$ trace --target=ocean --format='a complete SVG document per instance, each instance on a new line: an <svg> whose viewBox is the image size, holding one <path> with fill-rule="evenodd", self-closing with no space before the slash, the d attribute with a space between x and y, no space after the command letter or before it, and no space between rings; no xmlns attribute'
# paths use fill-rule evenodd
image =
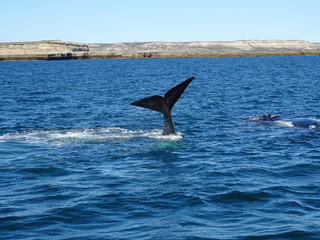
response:
<svg viewBox="0 0 320 240"><path fill-rule="evenodd" d="M155 239L191 240L210 239L247 240L288 239L320 239L320 128L302 128L257 121L247 120L248 116L270 113L289 118L320 118L320 57L259 57L225 58L45 61L0 62L0 223L1 239L53 240L134 239L144 240ZM177 134L173 136L162 136L163 117L160 113L132 106L131 102L153 95L162 95L172 87L192 76L196 76L172 110L172 116Z"/></svg>

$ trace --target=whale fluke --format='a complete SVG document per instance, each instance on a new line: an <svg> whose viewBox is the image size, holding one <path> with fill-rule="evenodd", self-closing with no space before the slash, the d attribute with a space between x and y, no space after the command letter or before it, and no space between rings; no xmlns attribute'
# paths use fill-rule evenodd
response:
<svg viewBox="0 0 320 240"><path fill-rule="evenodd" d="M171 89L165 93L164 97L157 95L156 95L139 100L132 103L130 104L132 105L141 107L159 112L163 114L164 116L164 126L163 133L161 134L166 135L175 134L174 126L173 125L171 115L171 111L173 107L190 83L194 78L195 77L191 77Z"/></svg>

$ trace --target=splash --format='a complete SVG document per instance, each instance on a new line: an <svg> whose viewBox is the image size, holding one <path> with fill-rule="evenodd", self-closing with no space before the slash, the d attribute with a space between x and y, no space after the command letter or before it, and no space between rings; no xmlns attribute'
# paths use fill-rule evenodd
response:
<svg viewBox="0 0 320 240"><path fill-rule="evenodd" d="M293 127L295 126L294 122L290 121L284 121L280 120L278 121L274 121L276 124L282 127ZM310 129L317 129L318 127L318 125L311 124L308 126L309 125L303 126ZM320 122L320 120L318 119L312 118L312 120L314 120L318 122Z"/></svg>
<svg viewBox="0 0 320 240"><path fill-rule="evenodd" d="M70 143L96 143L116 141L126 141L131 140L137 138L146 138L159 140L164 141L178 141L183 138L181 133L177 133L176 135L171 135L163 136L161 130L146 131L138 130L130 130L122 128L114 127L108 128L96 128L74 129L61 129L39 130L28 130L5 134L0 136L0 142L21 142L39 144L47 144L60 145Z"/></svg>
<svg viewBox="0 0 320 240"><path fill-rule="evenodd" d="M280 121L273 121L276 123L280 126L285 127L294 127L294 124L292 122L288 121L284 121L278 120Z"/></svg>

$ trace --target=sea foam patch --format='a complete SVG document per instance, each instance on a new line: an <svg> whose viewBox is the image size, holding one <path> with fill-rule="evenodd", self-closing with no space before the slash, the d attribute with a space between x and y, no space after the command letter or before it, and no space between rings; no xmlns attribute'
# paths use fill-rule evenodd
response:
<svg viewBox="0 0 320 240"><path fill-rule="evenodd" d="M155 130L153 131L144 133L143 136L150 138L166 141L178 141L183 138L183 137L182 133L178 132L176 134L166 135L162 135L162 130Z"/></svg>
<svg viewBox="0 0 320 240"><path fill-rule="evenodd" d="M0 137L0 142L10 142L8 141L22 142L38 144L47 144L58 145L70 143L95 143L111 141L123 141L132 139L137 138L145 138L156 139L164 141L177 141L183 138L181 132L174 135L169 135L163 136L161 130L146 131L138 130L130 130L122 128L114 127L110 128L104 128L68 129L62 129L40 130L28 130L5 134Z"/></svg>
<svg viewBox="0 0 320 240"><path fill-rule="evenodd" d="M276 122L279 126L288 127L294 127L294 124L292 122L288 121L284 121L278 120L280 121L275 121L275 124Z"/></svg>

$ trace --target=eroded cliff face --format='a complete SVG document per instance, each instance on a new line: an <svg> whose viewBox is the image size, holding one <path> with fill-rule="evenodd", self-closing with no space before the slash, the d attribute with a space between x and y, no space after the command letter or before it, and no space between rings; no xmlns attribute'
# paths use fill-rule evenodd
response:
<svg viewBox="0 0 320 240"><path fill-rule="evenodd" d="M23 42L9 43L0 43L0 61L29 60L56 60L79 59L106 59L151 58L176 58L187 57L191 58L198 57L232 57L255 56L298 56L305 55L320 56L320 43L311 43L307 41L299 40L251 40L229 41L224 42L219 41L183 42L128 42L109 44L86 44L71 42L63 42L59 40L52 41Z"/></svg>
<svg viewBox="0 0 320 240"><path fill-rule="evenodd" d="M63 42L59 40L52 41L46 41L28 42L6 43L0 43L0 54L5 55L10 55L31 54L57 54L75 53L88 52L89 50L88 46L85 44L70 42Z"/></svg>
<svg viewBox="0 0 320 240"><path fill-rule="evenodd" d="M137 43L131 42L126 43L104 44L89 44L90 51L97 52L120 53L154 52L163 53L198 53L221 52L244 52L251 51L249 52L260 51L284 51L307 50L319 50L320 46L303 40L241 40L239 41L213 41L191 42L141 42Z"/></svg>

